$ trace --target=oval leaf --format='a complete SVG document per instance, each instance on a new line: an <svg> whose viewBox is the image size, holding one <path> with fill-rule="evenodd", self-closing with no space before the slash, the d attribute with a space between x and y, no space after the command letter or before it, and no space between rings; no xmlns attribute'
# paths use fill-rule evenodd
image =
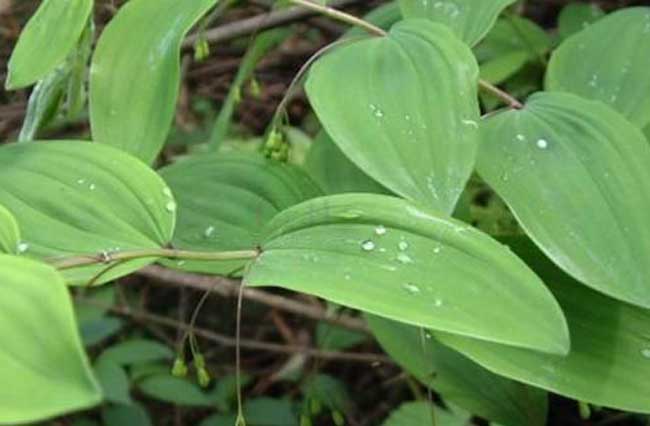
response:
<svg viewBox="0 0 650 426"><path fill-rule="evenodd" d="M5 83L6 89L16 89L30 85L41 79L63 62L67 55L76 45L84 29L90 15L93 5L93 0L44 0L23 30L10 58L8 66L8 75Z"/></svg>
<svg viewBox="0 0 650 426"><path fill-rule="evenodd" d="M324 197L303 203L281 213L268 226L269 233L262 247L262 254L251 264L244 281L251 286L278 286L319 296L334 302L398 321L492 341L561 354L568 350L568 337L562 313L542 282L515 256L487 235L456 220L444 217L403 200L386 196L366 194L352 194Z"/></svg>
<svg viewBox="0 0 650 426"><path fill-rule="evenodd" d="M547 396L545 392L502 377L494 374L457 352L443 345L422 329L374 316L366 316L373 333L385 351L408 372L441 395L444 400L455 404L474 414L506 426L541 426L546 424Z"/></svg>
<svg viewBox="0 0 650 426"><path fill-rule="evenodd" d="M647 213L650 209L650 147L641 132L620 115L602 103L585 100L570 94L542 93L533 96L523 110L505 112L486 120L483 126L483 141L478 163L479 173L507 203L525 230L547 255L566 271L585 284L611 296L641 306L650 307L650 229L647 222Z"/></svg>
<svg viewBox="0 0 650 426"><path fill-rule="evenodd" d="M178 225L174 235L173 244L176 248L201 251L225 251L254 249L260 242L260 234L264 226L280 211L321 194L320 189L303 171L294 166L283 164L256 154L203 154L180 162L161 170L161 174L178 199ZM232 272L242 268L246 261L205 262L188 260L183 262L167 261L168 265L189 271L220 274Z"/></svg>
<svg viewBox="0 0 650 426"><path fill-rule="evenodd" d="M219 0L131 0L123 6L104 30L99 40L92 60L90 84L90 117L93 139L98 142L113 145L132 154L148 163L153 161L164 144L172 122L180 81L180 47L183 37L198 19Z"/></svg>
<svg viewBox="0 0 650 426"><path fill-rule="evenodd" d="M523 240L509 242L515 251L542 275L559 302L567 317L572 341L571 353L566 357L552 356L450 335L439 335L440 339L496 373L582 401L627 411L650 413L650 383L647 379L650 375L650 339L647 332L650 322L650 311L632 306L604 296L578 284L548 261L531 243Z"/></svg>
<svg viewBox="0 0 650 426"><path fill-rule="evenodd" d="M404 18L420 18L425 17L433 21L447 26L460 38L471 46L479 42L487 33L494 24L500 13L507 7L517 0L484 0L480 1L474 0L398 0Z"/></svg>
<svg viewBox="0 0 650 426"><path fill-rule="evenodd" d="M477 99L478 67L471 51L444 26L423 20L406 20L394 25L389 36L365 40L344 46L321 58L312 68L306 86L310 101L327 132L346 155L366 173L394 192L409 199L424 202L446 213L451 213L473 169L478 139L478 106Z"/></svg>
<svg viewBox="0 0 650 426"><path fill-rule="evenodd" d="M0 424L12 424L32 422L93 406L99 403L102 398L100 389L92 375L90 367L79 338L69 295L61 275L49 266L16 256L0 255L0 334L3 340L0 350L0 383Z"/></svg>
<svg viewBox="0 0 650 426"><path fill-rule="evenodd" d="M13 254L17 254L20 241L20 234L17 222L11 213L4 206L0 205L0 253Z"/></svg>
<svg viewBox="0 0 650 426"><path fill-rule="evenodd" d="M140 161L116 149L99 144L67 141L14 144L0 149L0 202L13 212L23 233L20 251L31 257L45 259L123 250L159 248L170 242L175 219L175 204L169 189L157 175ZM103 264L66 270L64 275L73 284L84 284L108 266ZM149 263L154 259L143 259L124 263L120 266L111 268L98 282L103 282L128 273Z"/></svg>
<svg viewBox="0 0 650 426"><path fill-rule="evenodd" d="M584 30L564 41L552 56L546 76L546 90L570 92L586 98L603 101L621 113L636 125L642 127L650 122L650 72L650 7L635 7L621 10L606 16Z"/></svg>

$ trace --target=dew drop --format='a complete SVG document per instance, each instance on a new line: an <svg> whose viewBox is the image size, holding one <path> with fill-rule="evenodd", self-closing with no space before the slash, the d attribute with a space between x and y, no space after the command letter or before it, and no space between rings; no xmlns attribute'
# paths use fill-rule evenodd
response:
<svg viewBox="0 0 650 426"><path fill-rule="evenodd" d="M546 149L548 146L548 141L547 141L544 139L539 139L537 142L537 147L541 149Z"/></svg>
<svg viewBox="0 0 650 426"><path fill-rule="evenodd" d="M25 242L20 242L19 244L18 242L17 249L18 253L25 253L29 248L29 244Z"/></svg>
<svg viewBox="0 0 650 426"><path fill-rule="evenodd" d="M93 183L94 184L90 184L89 187L90 190L93 191L96 189L96 185Z"/></svg>
<svg viewBox="0 0 650 426"><path fill-rule="evenodd" d="M434 301L434 306L437 307L441 307L443 305L443 301L441 299L437 298Z"/></svg>
<svg viewBox="0 0 650 426"><path fill-rule="evenodd" d="M171 198L173 195L169 187L164 187L162 191L164 196Z"/></svg>
<svg viewBox="0 0 650 426"><path fill-rule="evenodd" d="M479 127L478 123L476 121L472 120L462 120L462 123L468 126L470 126L476 129L480 128Z"/></svg>
<svg viewBox="0 0 650 426"><path fill-rule="evenodd" d="M173 213L176 211L176 203L172 201L169 201L165 206L165 208L168 212Z"/></svg>
<svg viewBox="0 0 650 426"><path fill-rule="evenodd" d="M434 251L435 254L437 254L441 252L441 247L435 247L433 251Z"/></svg>
<svg viewBox="0 0 650 426"><path fill-rule="evenodd" d="M398 262L402 263L403 264L407 264L414 263L412 258L408 255L405 253L399 253L397 257Z"/></svg>
<svg viewBox="0 0 650 426"><path fill-rule="evenodd" d="M375 234L381 236L381 235L385 235L387 231L385 227L382 225L380 225L375 228Z"/></svg>
<svg viewBox="0 0 650 426"><path fill-rule="evenodd" d="M82 178L77 180L77 184L83 185L85 183L85 179Z"/></svg>
<svg viewBox="0 0 650 426"><path fill-rule="evenodd" d="M398 244L398 246L399 250L404 251L408 249L409 245L406 241L400 241Z"/></svg>
<svg viewBox="0 0 650 426"><path fill-rule="evenodd" d="M209 238L213 235L215 231L215 227L211 225L207 227L204 232L204 236L207 238Z"/></svg>
<svg viewBox="0 0 650 426"><path fill-rule="evenodd" d="M407 283L402 286L408 293L412 294L416 294L420 293L420 289L419 287L415 285L410 283Z"/></svg>
<svg viewBox="0 0 650 426"><path fill-rule="evenodd" d="M364 251L373 251L375 248L376 247L374 242L370 240L365 240L367 241L362 242L361 247Z"/></svg>
<svg viewBox="0 0 650 426"><path fill-rule="evenodd" d="M649 359L650 359L650 348L644 348L641 350L641 354L644 358Z"/></svg>
<svg viewBox="0 0 650 426"><path fill-rule="evenodd" d="M517 140L520 141L525 141L526 138L525 137L523 134L517 134L516 137Z"/></svg>

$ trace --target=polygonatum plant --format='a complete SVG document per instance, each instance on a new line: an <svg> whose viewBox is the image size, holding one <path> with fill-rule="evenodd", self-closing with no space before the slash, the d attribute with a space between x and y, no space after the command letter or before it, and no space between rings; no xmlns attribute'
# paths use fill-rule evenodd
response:
<svg viewBox="0 0 650 426"><path fill-rule="evenodd" d="M287 2L353 25L354 30L311 58L294 82L302 84L321 130L303 161L297 161L282 102L259 148L231 153L224 142L241 87L264 52L285 40L287 34L262 34L230 94L212 141L186 155L161 155L171 129L181 85L181 51L191 45L185 35L210 11L222 11L234 2L211 0L131 0L122 4L92 44L93 1L44 0L22 31L9 62L5 86L9 91L33 85L23 141L0 146L0 373L0 424L25 424L85 409L107 401L131 401L105 386L121 379L123 361L102 355L93 368L81 343L70 296L81 286L102 286L157 262L169 270L242 278L243 288L273 287L313 296L363 313L370 331L394 362L464 415L440 414L440 424L464 424L472 414L506 426L545 425L549 392L601 407L650 414L650 147L647 136L650 119L650 8L644 6L594 14L574 5L562 15L559 40L517 13L514 0L400 0L380 6L363 20L315 1L297 0ZM496 233L480 226L467 202L477 181L505 206L516 222L512 232ZM87 111L91 134L81 140L47 140L38 136L54 118L80 102ZM411 403L394 412L385 425L402 426L430 415L428 404ZM187 391L184 402L205 407L202 396ZM203 55L208 54L203 32L191 34ZM142 391L162 395L152 379ZM536 78L545 84L531 94ZM241 404L237 424L244 425ZM183 374L183 362L173 368Z"/></svg>

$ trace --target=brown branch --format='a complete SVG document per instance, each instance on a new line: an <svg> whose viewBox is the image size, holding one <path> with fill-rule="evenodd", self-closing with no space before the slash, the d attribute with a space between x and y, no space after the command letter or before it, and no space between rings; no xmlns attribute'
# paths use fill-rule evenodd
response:
<svg viewBox="0 0 650 426"><path fill-rule="evenodd" d="M371 333L363 320L345 315L331 316L321 307L305 304L292 299L252 288L245 288L243 292L244 298L273 307L278 309L321 321L325 321L336 325L366 333ZM161 283L176 286L181 286L203 291L211 291L226 297L237 297L240 285L238 280L234 280L221 277L214 277L178 271L153 265L141 270L138 274L151 278Z"/></svg>
<svg viewBox="0 0 650 426"><path fill-rule="evenodd" d="M393 364L394 362L388 356L372 353L361 353L329 351L294 345L285 345L240 338L239 342L242 348L287 354L303 353L311 357L333 361L337 360L368 363L379 363ZM237 342L235 338L227 336L204 329L166 317L144 311L119 306L107 307L106 305L97 303L79 296L77 301L91 305L102 306L117 315L131 317L136 320L149 322L170 328L179 329L183 331L192 331L195 335L227 347L235 347Z"/></svg>
<svg viewBox="0 0 650 426"><path fill-rule="evenodd" d="M217 43L252 34L252 33L265 30L308 18L320 14L316 11L300 7L292 7L259 15L220 26L204 32L201 37L209 43ZM199 34L192 34L186 38L182 44L183 48L191 48L196 42L199 37ZM356 2L359 0L337 0L331 2L330 7L342 7Z"/></svg>

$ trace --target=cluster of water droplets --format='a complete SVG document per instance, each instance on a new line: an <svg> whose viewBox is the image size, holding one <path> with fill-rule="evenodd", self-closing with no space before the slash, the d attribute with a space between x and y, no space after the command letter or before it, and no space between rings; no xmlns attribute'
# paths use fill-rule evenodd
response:
<svg viewBox="0 0 650 426"><path fill-rule="evenodd" d="M84 178L80 178L75 182L79 185L83 185L83 186L87 185L87 187L90 191L94 191L96 188L97 187L95 183L89 182Z"/></svg>

